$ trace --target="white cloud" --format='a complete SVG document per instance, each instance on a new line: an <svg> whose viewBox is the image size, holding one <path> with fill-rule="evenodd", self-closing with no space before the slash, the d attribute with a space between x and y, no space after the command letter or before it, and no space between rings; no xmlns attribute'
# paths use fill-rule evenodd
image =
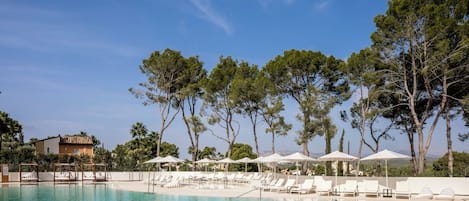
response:
<svg viewBox="0 0 469 201"><path fill-rule="evenodd" d="M322 11L326 10L329 6L330 5L330 1L328 0L319 0L321 1L317 1L314 5L314 9L317 11Z"/></svg>
<svg viewBox="0 0 469 201"><path fill-rule="evenodd" d="M217 11L213 9L209 0L191 0L192 3L200 12L199 18L206 20L209 22L222 29L229 35L233 34L234 31L231 25L227 22L225 18L219 14L218 13Z"/></svg>
<svg viewBox="0 0 469 201"><path fill-rule="evenodd" d="M276 3L282 3L286 5L290 5L294 4L296 0L284 0L280 1L272 0L258 0L258 2L263 8L267 8L270 5Z"/></svg>
<svg viewBox="0 0 469 201"><path fill-rule="evenodd" d="M41 52L57 52L70 51L83 53L84 52L95 52L104 53L127 57L135 57L141 54L141 50L137 48L129 46L108 40L102 36L94 34L93 30L88 30L81 26L77 26L73 23L69 24L57 23L52 19L44 16L62 16L62 13L29 7L15 5L8 7L16 8L0 14L0 47L4 47L18 49L22 49ZM24 14L24 10L32 12ZM0 12L4 9L1 7Z"/></svg>

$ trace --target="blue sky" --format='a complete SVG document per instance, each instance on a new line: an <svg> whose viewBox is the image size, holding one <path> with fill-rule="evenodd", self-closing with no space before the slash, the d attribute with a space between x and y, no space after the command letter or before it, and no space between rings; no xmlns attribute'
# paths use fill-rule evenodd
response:
<svg viewBox="0 0 469 201"><path fill-rule="evenodd" d="M265 0L213 1L206 0L142 1L0 1L0 110L6 111L23 125L26 140L32 137L41 138L58 134L77 133L82 130L97 136L109 150L130 139L129 131L132 124L140 120L152 130L159 130L159 117L155 106L145 107L126 90L130 87L134 87L146 79L137 68L151 52L168 48L180 51L186 56L199 55L208 70L213 68L221 55L228 56L262 66L269 60L289 49L305 49L318 51L346 60L350 54L370 45L369 35L375 30L373 17L386 11L387 0L367 0L349 1L327 0L304 1L298 0ZM287 151L300 151L301 147L293 141L299 128L295 115L299 112L296 106L287 102L286 118L295 125L288 137L282 137L277 142L277 149ZM187 158L188 140L180 117L164 135L164 140L179 145L182 158ZM350 101L331 112L339 130L346 129L346 138L351 144L351 152L355 153L358 146L358 134L345 123L336 118L339 110L350 108ZM440 126L435 134L430 153L439 155L445 152L444 137L444 128ZM403 135L395 133L395 141L383 143L383 147L407 153L408 143ZM216 146L218 151L225 152L226 144L207 133L201 139L201 145ZM243 125L238 142L253 144L247 120L238 117ZM324 153L324 139L319 137L311 142L310 151L314 153ZM261 151L270 151L270 139L260 126ZM454 134L467 130L460 120L454 123ZM465 144L454 139L454 149L469 151ZM333 141L333 147L337 147L338 140L337 136ZM222 132L220 128L210 127L217 132Z"/></svg>

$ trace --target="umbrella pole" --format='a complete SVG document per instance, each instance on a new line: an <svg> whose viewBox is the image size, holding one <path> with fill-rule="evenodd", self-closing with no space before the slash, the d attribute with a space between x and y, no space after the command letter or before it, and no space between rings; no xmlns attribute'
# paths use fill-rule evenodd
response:
<svg viewBox="0 0 469 201"><path fill-rule="evenodd" d="M247 172L247 163L245 163L245 172Z"/></svg>
<svg viewBox="0 0 469 201"><path fill-rule="evenodd" d="M338 161L337 159L336 164L337 164L335 174L335 186L337 187L338 180L337 179L338 173L337 175L338 170L337 172L338 168Z"/></svg>
<svg viewBox="0 0 469 201"><path fill-rule="evenodd" d="M148 185L147 190L149 194L150 190L150 182L151 176L150 178L151 171L150 173L151 169L151 165L148 169Z"/></svg>
<svg viewBox="0 0 469 201"><path fill-rule="evenodd" d="M298 186L298 179L299 175L298 177L299 173L299 168L298 167L299 165L297 161L295 165L296 165L296 186ZM299 192L298 194L300 194Z"/></svg>
<svg viewBox="0 0 469 201"><path fill-rule="evenodd" d="M385 160L385 164L386 172L385 171L386 175L386 187L389 188L388 181L388 173L387 160Z"/></svg>

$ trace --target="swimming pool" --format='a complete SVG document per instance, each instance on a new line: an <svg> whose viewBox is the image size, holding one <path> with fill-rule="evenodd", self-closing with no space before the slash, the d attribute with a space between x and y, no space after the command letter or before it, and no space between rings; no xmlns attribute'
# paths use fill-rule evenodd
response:
<svg viewBox="0 0 469 201"><path fill-rule="evenodd" d="M233 198L211 197L181 196L175 195L166 195L116 190L104 184L96 185L82 185L76 184L68 185L55 185L42 184L38 185L3 185L0 189L0 200L3 201L258 201L258 199L252 198Z"/></svg>

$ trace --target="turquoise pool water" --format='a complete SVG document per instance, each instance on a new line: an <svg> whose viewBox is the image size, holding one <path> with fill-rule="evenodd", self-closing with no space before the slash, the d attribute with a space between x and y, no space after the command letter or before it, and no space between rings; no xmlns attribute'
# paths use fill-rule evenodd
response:
<svg viewBox="0 0 469 201"><path fill-rule="evenodd" d="M250 198L235 198L207 197L186 196L164 195L116 190L104 184L98 185L44 185L31 185L13 186L3 185L0 189L0 201L258 201L258 199Z"/></svg>

